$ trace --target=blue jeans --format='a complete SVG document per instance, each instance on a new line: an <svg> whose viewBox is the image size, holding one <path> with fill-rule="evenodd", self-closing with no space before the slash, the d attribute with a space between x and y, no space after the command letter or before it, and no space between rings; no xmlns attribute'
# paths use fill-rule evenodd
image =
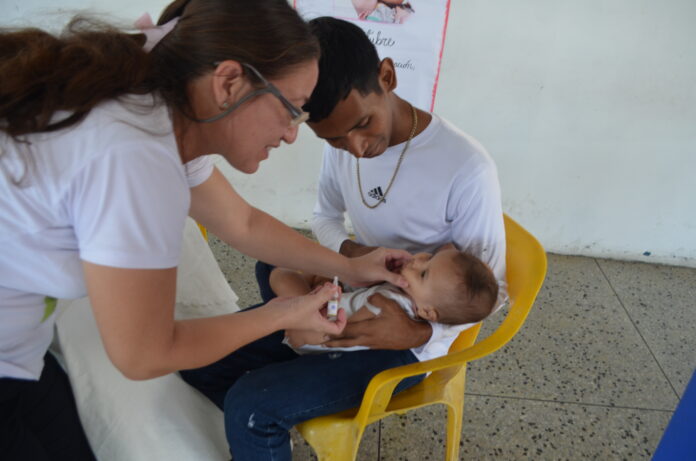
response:
<svg viewBox="0 0 696 461"><path fill-rule="evenodd" d="M383 370L416 362L417 358L411 351L369 350L350 352L328 352L324 354L299 355L282 343L284 332L277 332L243 347L217 362L200 369L181 371L183 379L201 391L224 411L226 435L234 461L291 461L289 430L295 425L312 418L348 409L359 405L365 389L373 376ZM268 284L267 276L270 270L256 271L263 297L267 298L272 292L263 293ZM423 376L405 379L397 386L396 393L422 381Z"/></svg>

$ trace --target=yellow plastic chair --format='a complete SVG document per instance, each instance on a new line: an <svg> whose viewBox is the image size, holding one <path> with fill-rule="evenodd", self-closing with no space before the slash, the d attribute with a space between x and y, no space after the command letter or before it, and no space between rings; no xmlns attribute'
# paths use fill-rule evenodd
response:
<svg viewBox="0 0 696 461"><path fill-rule="evenodd" d="M207 228L202 225L197 223L198 226L206 242L210 241L209 240L209 238Z"/></svg>
<svg viewBox="0 0 696 461"><path fill-rule="evenodd" d="M296 426L301 434L317 453L319 461L354 461L366 426L391 414L403 414L409 410L437 403L445 404L448 410L447 429L446 460L451 461L458 459L459 445L461 434L466 364L496 351L508 342L522 326L529 312L545 278L547 263L544 250L537 240L521 226L506 215L505 224L507 249L506 260L508 291L512 301L507 316L494 333L474 345L481 323L462 332L452 345L448 354L443 357L386 370L373 377L366 390L360 407L331 415L312 419ZM422 374L432 372L421 383L395 396L391 394L398 383L405 378Z"/></svg>

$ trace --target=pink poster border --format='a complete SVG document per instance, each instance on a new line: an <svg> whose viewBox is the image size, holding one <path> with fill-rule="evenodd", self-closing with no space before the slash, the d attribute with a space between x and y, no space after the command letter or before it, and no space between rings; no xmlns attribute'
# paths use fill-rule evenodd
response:
<svg viewBox="0 0 696 461"><path fill-rule="evenodd" d="M439 78L440 74L446 36L449 19L450 8L451 4L451 0L447 0L445 10L445 19L442 32L442 38L439 53L436 72L435 81L433 86L430 110L432 112L434 108L436 94L439 82ZM297 10L297 0L293 0L293 8Z"/></svg>

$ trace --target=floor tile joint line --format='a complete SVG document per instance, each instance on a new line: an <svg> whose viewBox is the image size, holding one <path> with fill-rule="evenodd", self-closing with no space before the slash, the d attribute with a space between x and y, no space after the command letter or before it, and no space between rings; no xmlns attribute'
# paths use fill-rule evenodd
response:
<svg viewBox="0 0 696 461"><path fill-rule="evenodd" d="M378 430L378 440L377 453L377 457L376 461L380 461L381 457L381 437L382 423L383 419L379 419Z"/></svg>
<svg viewBox="0 0 696 461"><path fill-rule="evenodd" d="M556 400L524 397L487 394L469 393L465 392L465 397L468 396L485 397L518 400L526 400L536 402L551 403L571 405L589 406L606 408L627 410L648 411L652 411L672 413L675 411L674 410L668 409L646 408L626 406L613 405L584 402L580 402Z"/></svg>
<svg viewBox="0 0 696 461"><path fill-rule="evenodd" d="M634 328L646 346L652 357L676 396L678 402L681 400L679 395L674 386L650 347L647 341L635 323L624 303L606 274L602 268L597 258L592 258L600 271L609 285L615 296L626 313Z"/></svg>

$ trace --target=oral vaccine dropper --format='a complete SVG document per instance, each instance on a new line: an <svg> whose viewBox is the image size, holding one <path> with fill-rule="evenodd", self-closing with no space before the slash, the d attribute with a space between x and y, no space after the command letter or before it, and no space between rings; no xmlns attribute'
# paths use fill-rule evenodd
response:
<svg viewBox="0 0 696 461"><path fill-rule="evenodd" d="M336 293L328 303L327 308L327 318L332 321L334 321L337 319L338 309L338 293ZM334 276L333 283L334 286L338 287L338 276Z"/></svg>

